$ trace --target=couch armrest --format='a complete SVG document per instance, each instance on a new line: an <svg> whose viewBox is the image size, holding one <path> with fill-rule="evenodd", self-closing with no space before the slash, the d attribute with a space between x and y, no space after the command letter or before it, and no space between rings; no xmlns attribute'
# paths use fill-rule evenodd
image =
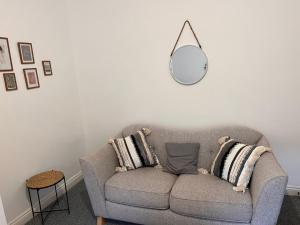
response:
<svg viewBox="0 0 300 225"><path fill-rule="evenodd" d="M268 152L263 154L256 164L253 173L250 185L250 192L252 196L253 210L253 214L252 218L251 225L275 225L277 222L286 188L288 178L286 174L280 166L275 157L273 153Z"/></svg>
<svg viewBox="0 0 300 225"><path fill-rule="evenodd" d="M113 149L110 144L106 144L102 149L95 154L86 156L80 158L80 164L82 169L84 181L88 192L89 196L94 212L95 216L101 216L105 217L107 214L105 203L105 195L104 191L105 187L105 183L115 172L115 168L118 164L117 158Z"/></svg>

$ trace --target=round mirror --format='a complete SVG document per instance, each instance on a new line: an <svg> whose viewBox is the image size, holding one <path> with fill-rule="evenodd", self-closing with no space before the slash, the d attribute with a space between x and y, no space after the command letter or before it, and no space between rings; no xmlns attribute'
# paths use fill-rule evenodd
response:
<svg viewBox="0 0 300 225"><path fill-rule="evenodd" d="M191 85L196 83L200 81L205 75L207 71L207 66L208 61L206 56L202 49L196 46L192 45L186 45L179 48L175 51L171 57L170 62L170 70L173 77L176 81L182 84L187 85Z"/></svg>

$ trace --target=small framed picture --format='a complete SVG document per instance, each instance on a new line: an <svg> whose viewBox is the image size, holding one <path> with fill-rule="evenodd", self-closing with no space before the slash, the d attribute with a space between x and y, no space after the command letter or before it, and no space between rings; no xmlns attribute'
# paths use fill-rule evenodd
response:
<svg viewBox="0 0 300 225"><path fill-rule="evenodd" d="M0 72L9 71L13 71L13 67L11 57L9 43L8 38L2 37L0 37Z"/></svg>
<svg viewBox="0 0 300 225"><path fill-rule="evenodd" d="M53 75L52 71L51 62L49 61L42 61L43 68L44 72L44 75L47 76Z"/></svg>
<svg viewBox="0 0 300 225"><path fill-rule="evenodd" d="M19 89L17 88L17 84L16 80L15 73L4 73L3 76L5 84L6 91L11 91Z"/></svg>
<svg viewBox="0 0 300 225"><path fill-rule="evenodd" d="M19 55L20 55L21 64L33 64L35 63L33 51L32 44L30 43L18 42Z"/></svg>
<svg viewBox="0 0 300 225"><path fill-rule="evenodd" d="M38 76L37 69L35 68L26 68L28 69L23 69L25 80L27 88L28 89L32 89L41 87L40 86Z"/></svg>

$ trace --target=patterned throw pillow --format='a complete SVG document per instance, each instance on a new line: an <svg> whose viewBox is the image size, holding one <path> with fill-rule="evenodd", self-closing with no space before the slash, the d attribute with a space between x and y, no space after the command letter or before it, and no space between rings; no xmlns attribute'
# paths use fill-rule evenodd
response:
<svg viewBox="0 0 300 225"><path fill-rule="evenodd" d="M241 143L227 136L219 139L219 142L221 146L219 151L213 162L211 169L211 174L219 177L229 182L234 185L233 189L236 191L241 191L245 192L250 180L256 162L263 153L271 150L270 148L262 146L249 145Z"/></svg>
<svg viewBox="0 0 300 225"><path fill-rule="evenodd" d="M158 158L147 142L146 135L149 135L152 131L146 128L143 128L135 133L126 137L113 139L110 139L109 142L113 147L117 155L119 162L120 167L116 167L116 171L121 172L136 169L142 167L148 167L160 165Z"/></svg>

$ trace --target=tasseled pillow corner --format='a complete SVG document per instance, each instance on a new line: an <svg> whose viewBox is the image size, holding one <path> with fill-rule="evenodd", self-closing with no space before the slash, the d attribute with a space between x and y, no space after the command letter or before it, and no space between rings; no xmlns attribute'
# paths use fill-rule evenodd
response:
<svg viewBox="0 0 300 225"><path fill-rule="evenodd" d="M143 128L140 130L142 130L145 136L146 136L150 135L152 131L150 130L152 129L147 128Z"/></svg>

